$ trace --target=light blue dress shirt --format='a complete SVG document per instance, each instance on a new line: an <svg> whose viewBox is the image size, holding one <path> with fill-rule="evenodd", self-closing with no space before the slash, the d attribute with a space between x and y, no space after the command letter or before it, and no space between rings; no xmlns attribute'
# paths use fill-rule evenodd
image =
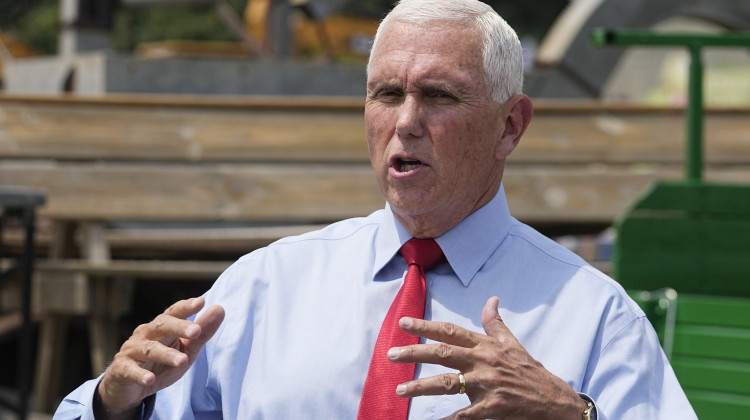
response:
<svg viewBox="0 0 750 420"><path fill-rule="evenodd" d="M373 348L382 322L408 268L397 250L411 237L387 207L366 217L342 221L319 231L284 239L244 256L228 269L205 295L208 304L222 304L227 317L187 374L178 383L157 393L144 410L147 417L167 419L355 419ZM578 257L510 216L502 187L493 200L437 239L448 260L428 271L425 319L450 322L482 334L481 310L489 297L500 296L499 315L530 354L554 374L595 400L600 419L621 420L675 419L688 420L696 418L661 349L655 333L643 313L618 284ZM414 397L410 407L410 419L438 419L470 404L466 395ZM87 382L64 399L54 419L93 418L91 405L98 379ZM425 377L452 371L440 365L418 365L416 376Z"/></svg>

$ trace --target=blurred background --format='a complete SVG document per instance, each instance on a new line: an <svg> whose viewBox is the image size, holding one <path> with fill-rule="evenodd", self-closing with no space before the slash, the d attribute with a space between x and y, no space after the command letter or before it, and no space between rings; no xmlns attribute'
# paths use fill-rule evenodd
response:
<svg viewBox="0 0 750 420"><path fill-rule="evenodd" d="M201 294L234 259L281 237L301 233L343 218L364 215L384 206L369 169L362 119L368 50L378 23L393 5L387 0L0 0L0 205L2 218L0 267L14 272L0 282L0 418L49 417L61 398L85 380L97 376L135 326L154 317L175 300ZM653 181L683 178L690 54L681 47L593 47L589 39L594 28L639 28L661 33L717 34L750 30L750 3L743 0L540 0L532 2L486 1L516 29L524 48L527 93L535 104L535 119L508 163L504 183L512 213L611 275L617 236L616 221ZM744 184L750 180L750 51L746 48L707 48L702 54L706 141L702 164L706 181ZM733 391L734 407L750 410L750 390ZM11 267L31 256L36 260L27 280ZM22 216L32 211L35 223L31 244ZM745 341L735 359L748 359L750 340ZM15 198L20 213L1 197ZM737 231L737 243L747 240L746 231ZM750 311L733 317L750 319Z"/></svg>

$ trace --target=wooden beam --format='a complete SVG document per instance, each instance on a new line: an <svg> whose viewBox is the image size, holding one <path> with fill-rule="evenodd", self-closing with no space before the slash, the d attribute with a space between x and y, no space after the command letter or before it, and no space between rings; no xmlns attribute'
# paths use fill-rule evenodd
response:
<svg viewBox="0 0 750 420"><path fill-rule="evenodd" d="M519 145L511 156L513 162L580 163L608 163L627 164L643 162L658 163L681 163L684 159L685 135L684 118L680 112L668 113L661 112L589 111L562 113L551 110L537 111ZM750 165L747 149L750 142L749 124L750 114L750 109L745 115L731 112L708 112L706 123L705 160L711 164L741 164Z"/></svg>
<svg viewBox="0 0 750 420"><path fill-rule="evenodd" d="M0 162L0 184L31 186L48 193L47 205L40 209L40 215L56 219L85 220L240 221L279 223L326 223L344 218L365 215L384 206L385 202L378 191L369 165L271 164L162 165L111 163L81 164L48 162L36 165L14 162ZM679 165L641 165L629 166L583 165L555 166L510 164L505 169L504 182L512 212L517 218L530 222L609 223L633 201L642 188L656 179L682 179L682 171ZM709 167L706 172L707 180L741 183L750 179L750 167Z"/></svg>
<svg viewBox="0 0 750 420"><path fill-rule="evenodd" d="M177 228L161 227L143 227L111 228L105 233L109 246L113 249L164 250L186 251L197 250L231 252L247 252L267 245L281 238L300 234L322 228L325 225L318 225L302 224L304 225L270 226L259 226L195 227L190 228L182 226Z"/></svg>
<svg viewBox="0 0 750 420"><path fill-rule="evenodd" d="M378 192L369 164L353 165L220 164L212 165L191 165L183 164L163 165L106 163L0 162L0 184L38 186L47 193L48 205L40 209L40 215L56 219L91 220L249 221L264 222L298 222L313 223L363 215L384 206L384 200Z"/></svg>
<svg viewBox="0 0 750 420"><path fill-rule="evenodd" d="M90 103L86 102L10 101L0 99L0 157L27 158L140 160L155 161L346 161L368 161L362 108L318 108L298 106L286 108L269 103L256 106L248 104L247 108L230 106L198 107L175 104Z"/></svg>
<svg viewBox="0 0 750 420"><path fill-rule="evenodd" d="M324 224L253 225L250 221L247 225L234 223L223 224L219 223L199 224L187 226L183 223L172 224L162 220L152 223L143 222L136 224L115 225L106 229L104 235L107 244L114 254L121 250L156 251L178 251L225 252L241 254L267 245L283 237L293 236L322 228ZM35 242L39 248L76 250L78 247L73 240L64 247L52 245L56 237L51 229L37 229ZM9 227L2 231L2 244L18 249L22 246L25 232L19 228ZM55 223L54 229L67 223ZM56 254L50 250L49 257L53 258ZM73 254L66 258L76 258ZM39 255L45 254L40 250Z"/></svg>
<svg viewBox="0 0 750 420"><path fill-rule="evenodd" d="M174 260L170 261L162 260L112 260L105 265L93 263L85 260L39 260L35 269L42 275L49 277L50 273L71 275L77 273L85 273L90 276L101 276L105 277L124 276L139 278L176 280L182 281L205 280L213 281L233 263L229 261L180 261Z"/></svg>
<svg viewBox="0 0 750 420"><path fill-rule="evenodd" d="M94 159L166 161L212 161L247 162L270 161L305 162L364 162L368 160L364 127L362 100L339 98L268 98L230 99L185 97L118 96L102 98L48 98L0 96L0 157L15 158ZM535 104L535 117L512 158L517 163L586 163L683 162L684 120L682 109L607 105L593 102L556 102L539 100ZM746 149L750 141L750 109L723 108L706 110L706 160L712 164L750 164Z"/></svg>

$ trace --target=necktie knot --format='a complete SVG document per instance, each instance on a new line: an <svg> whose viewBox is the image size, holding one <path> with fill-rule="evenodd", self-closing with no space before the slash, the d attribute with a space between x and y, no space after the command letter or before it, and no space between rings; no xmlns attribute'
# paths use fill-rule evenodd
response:
<svg viewBox="0 0 750 420"><path fill-rule="evenodd" d="M443 256L442 250L434 239L424 239L412 238L402 246L401 253L408 265L415 264L419 266L425 271L429 269L441 260Z"/></svg>

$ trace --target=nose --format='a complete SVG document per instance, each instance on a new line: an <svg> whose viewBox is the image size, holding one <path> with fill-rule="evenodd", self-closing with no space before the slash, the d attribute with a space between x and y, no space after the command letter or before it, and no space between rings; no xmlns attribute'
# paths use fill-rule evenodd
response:
<svg viewBox="0 0 750 420"><path fill-rule="evenodd" d="M398 119L396 123L396 134L401 137L420 137L424 134L423 117L419 101L416 97L409 95L408 94L398 108Z"/></svg>

